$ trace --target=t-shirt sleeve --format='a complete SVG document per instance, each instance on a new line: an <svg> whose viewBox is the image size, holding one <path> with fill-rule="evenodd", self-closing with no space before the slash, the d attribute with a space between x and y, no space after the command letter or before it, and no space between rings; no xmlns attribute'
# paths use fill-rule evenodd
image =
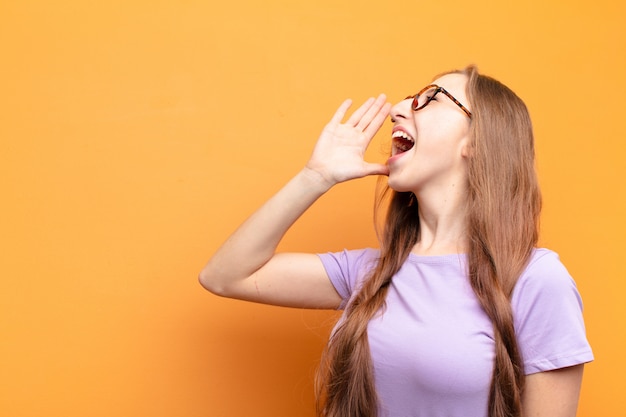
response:
<svg viewBox="0 0 626 417"><path fill-rule="evenodd" d="M512 304L516 332L524 364L526 374L530 374L568 367L592 361L593 354L587 339L582 313L582 301L574 281L555 253L544 248L535 251L528 266L518 282L512 297Z"/></svg>
<svg viewBox="0 0 626 417"><path fill-rule="evenodd" d="M378 258L378 251L376 250L367 248L358 250L345 250L341 252L318 254L325 268L331 282L343 300L338 309L344 309L350 299L358 289L364 280L375 266L375 263Z"/></svg>

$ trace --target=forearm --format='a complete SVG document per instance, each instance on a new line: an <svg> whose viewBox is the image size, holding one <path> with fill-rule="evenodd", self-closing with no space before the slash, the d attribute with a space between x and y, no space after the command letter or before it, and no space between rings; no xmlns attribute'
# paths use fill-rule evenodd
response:
<svg viewBox="0 0 626 417"><path fill-rule="evenodd" d="M332 186L322 176L308 168L304 168L279 191L245 221L226 241L211 258L200 274L200 282L209 290L220 293L230 285L250 276L272 258L278 245L287 231L302 214L322 195Z"/></svg>
<svg viewBox="0 0 626 417"><path fill-rule="evenodd" d="M313 305L336 306L340 300L318 258L309 254L291 254L287 256L274 256L278 245L289 228L316 200L335 184L370 175L387 175L388 169L384 164L368 163L363 158L367 147L389 113L390 107L383 94L376 99L370 98L351 115L345 123L341 123L351 103L350 99L343 102L320 135L306 167L301 171L236 230L211 258L199 276L202 285L210 291L220 295L282 305Z"/></svg>

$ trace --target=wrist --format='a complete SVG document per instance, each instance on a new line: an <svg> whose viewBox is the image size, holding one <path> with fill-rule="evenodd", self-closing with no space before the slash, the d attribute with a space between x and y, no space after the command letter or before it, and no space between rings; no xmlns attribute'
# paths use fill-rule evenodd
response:
<svg viewBox="0 0 626 417"><path fill-rule="evenodd" d="M305 166L298 174L310 187L318 191L322 194L326 192L337 183L327 178L321 173L307 166Z"/></svg>

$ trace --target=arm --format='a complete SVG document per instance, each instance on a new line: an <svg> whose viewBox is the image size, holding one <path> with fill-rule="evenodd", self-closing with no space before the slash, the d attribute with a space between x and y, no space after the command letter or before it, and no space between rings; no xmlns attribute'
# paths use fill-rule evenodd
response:
<svg viewBox="0 0 626 417"><path fill-rule="evenodd" d="M276 249L282 238L290 227L316 200L337 183L370 175L389 173L385 165L366 163L363 158L367 146L386 118L391 108L382 94L376 99L370 99L352 114L345 123L341 122L352 102L348 100L343 103L323 131L306 166L275 195L240 226L215 253L201 272L199 278L201 284L208 290L218 295L270 304L298 307L323 308L337 308L341 300L328 278L319 258L313 254L277 254Z"/></svg>
<svg viewBox="0 0 626 417"><path fill-rule="evenodd" d="M575 366L544 372L528 375L526 378L526 385L522 397L522 403L523 417L575 417L576 415L584 365L580 364Z"/></svg>

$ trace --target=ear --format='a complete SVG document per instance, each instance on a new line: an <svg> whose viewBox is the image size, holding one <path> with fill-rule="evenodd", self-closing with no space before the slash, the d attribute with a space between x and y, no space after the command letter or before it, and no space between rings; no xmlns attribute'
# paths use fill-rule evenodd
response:
<svg viewBox="0 0 626 417"><path fill-rule="evenodd" d="M464 158L468 158L472 156L473 152L473 145L470 140L469 136L466 136L462 139L461 144L461 156Z"/></svg>

